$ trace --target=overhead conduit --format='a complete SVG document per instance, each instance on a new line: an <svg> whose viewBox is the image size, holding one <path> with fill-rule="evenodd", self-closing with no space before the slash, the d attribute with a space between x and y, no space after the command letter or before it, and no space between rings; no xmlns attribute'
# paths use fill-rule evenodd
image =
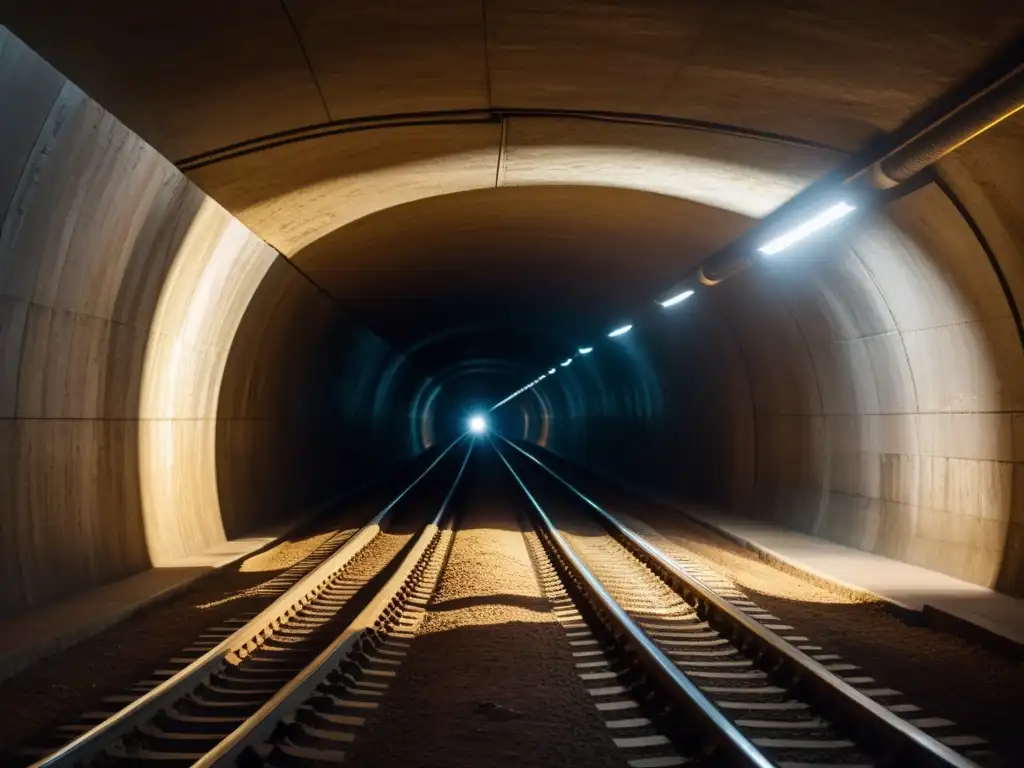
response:
<svg viewBox="0 0 1024 768"><path fill-rule="evenodd" d="M799 264L771 277L761 268L714 311L737 336L754 403L752 434L734 447L755 453L755 464L719 481L722 486L753 486L753 498L732 489L718 501L818 535L1017 594L1024 588L1018 552L1019 446L999 436L1020 408L1015 372L1023 338L1015 296L982 235L943 180L920 172L1024 108L1022 66L1016 63L908 138L891 138L889 148L874 157L854 156L852 165L802 192L736 241L712 255L662 295L663 299L696 291L698 305L710 307L718 301L700 301L700 286L717 286L753 265L768 233L783 232L843 200L853 200L867 221L822 240L835 266L812 255L822 248L806 248ZM652 345L671 301L644 306L631 315L643 335L630 343ZM683 431L664 426L672 453L686 455L685 442L702 439L698 423L684 420ZM789 280L788 297L751 295L780 279ZM816 294L832 315L809 316L802 303ZM676 347L695 318L690 314L670 331ZM795 346L771 349L783 340L782 325L791 325ZM1001 313L1016 328L1015 341L1005 338ZM737 299L753 325L735 316ZM765 381L765 364L784 373ZM950 348L933 347L941 337Z"/></svg>
<svg viewBox="0 0 1024 768"><path fill-rule="evenodd" d="M883 202L890 197L878 192L886 192L910 180L926 168L1024 108L1024 64L1019 64L1002 75L906 141L871 162L845 174L844 182L831 195L846 194L859 200ZM696 271L696 280L704 286L714 286L735 275L753 263L748 243L760 233L755 231L708 258ZM775 220L788 218L794 209L799 221L808 206L820 206L820 197L830 195L814 186L765 221L763 227L771 229ZM684 286L692 282L692 278L680 284Z"/></svg>

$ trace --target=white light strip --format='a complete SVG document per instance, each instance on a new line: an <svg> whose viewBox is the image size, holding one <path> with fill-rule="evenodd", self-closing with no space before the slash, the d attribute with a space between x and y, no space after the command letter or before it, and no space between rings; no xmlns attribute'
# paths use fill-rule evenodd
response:
<svg viewBox="0 0 1024 768"><path fill-rule="evenodd" d="M563 367L566 367L571 364L572 360L572 358L568 358L560 364L562 368Z"/></svg>
<svg viewBox="0 0 1024 768"><path fill-rule="evenodd" d="M757 250L768 257L774 255L847 215L857 209L844 201L841 201L787 233L770 241Z"/></svg>
<svg viewBox="0 0 1024 768"><path fill-rule="evenodd" d="M591 347L582 347L578 349L579 354L584 355L586 355L592 352L593 348Z"/></svg>
<svg viewBox="0 0 1024 768"><path fill-rule="evenodd" d="M609 338L613 338L624 335L629 332L632 328L632 324L628 324L614 330L607 334Z"/></svg>
<svg viewBox="0 0 1024 768"><path fill-rule="evenodd" d="M547 373L543 373L526 385L517 390L493 406L488 410L493 411L499 408L535 386L550 375L552 375L556 372L556 368L551 368ZM563 365L570 363L572 359L570 358Z"/></svg>
<svg viewBox="0 0 1024 768"><path fill-rule="evenodd" d="M680 303L695 294L693 290L686 290L666 300L659 302L663 308L668 308Z"/></svg>

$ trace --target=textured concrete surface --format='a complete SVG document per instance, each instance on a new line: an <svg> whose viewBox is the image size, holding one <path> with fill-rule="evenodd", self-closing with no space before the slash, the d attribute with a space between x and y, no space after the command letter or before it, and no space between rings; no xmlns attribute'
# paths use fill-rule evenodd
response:
<svg viewBox="0 0 1024 768"><path fill-rule="evenodd" d="M595 4L572 0L538 2L444 0L428 4L404 0L379 8L338 8L311 0L224 0L212 8L198 0L160 0L143 5L117 0L106 3L102 14L69 0L27 3L5 0L5 23L173 161L246 140L322 122L362 116L503 106L624 111L675 116L746 127L855 147L880 128L889 131L964 75L999 44L1010 41L1023 20L1020 6L1008 0L944 3L941 8L921 0L896 4L875 1L840 7L826 0L765 4L747 0L720 8L693 0L669 3L658 0Z"/></svg>
<svg viewBox="0 0 1024 768"><path fill-rule="evenodd" d="M104 13L57 1L0 4L7 24L99 102L93 102L4 31L0 45L0 83L12 106L0 121L0 335L4 513L0 518L2 604L20 610L158 563L169 564L265 521L333 480L329 470L371 461L386 445L364 452L332 437L343 423L349 434L391 434L409 450L406 404L418 383L382 341L344 324L331 298L296 272L273 250L314 265L323 285L372 263L370 282L383 293L402 293L402 273L439 243L452 258L443 310L418 314L395 340L459 332L492 268L480 245L507 235L507 220L520 216L502 261L558 297L589 277L591 295L625 296L615 269L593 269L582 255L633 236L647 248L615 248L620 269L652 284L675 255L681 268L806 187L849 150L900 124L978 66L1022 28L1019 3L834 5L817 0L715 9L696 3L581 4L403 3L385 10L327 8L312 2L110 4ZM1018 115L938 166L941 179L799 252L735 279L640 333L606 357L575 366L522 410L524 430L598 465L627 464L629 473L802 531L1016 594L1024 594L1024 359L1016 308L1024 291L1024 218L1019 173L1022 121ZM466 227L438 196L561 185L586 187L576 219L555 222L530 207L509 195ZM553 117L464 121L439 110L525 108L643 113L717 124L709 131ZM469 346L450 345L427 372L447 381ZM615 218L601 189L635 192L633 216ZM532 371L554 363L528 351L541 333L529 330L516 365ZM532 328L558 328L557 300L530 310ZM378 117L417 113L430 124L372 128ZM188 163L191 184L150 146L175 161L215 152L208 163ZM347 382L344 397L305 389L317 382ZM686 241L668 242L667 207L678 217ZM569 350L589 341L572 327L555 343ZM606 324L632 308L608 298ZM539 253L566 270L539 269L529 261ZM251 152L233 155L226 147L257 140Z"/></svg>
<svg viewBox="0 0 1024 768"><path fill-rule="evenodd" d="M7 32L0 28L0 71L13 106L0 119L5 140L0 155L0 360L0 614L9 615L155 567L192 567L196 556L314 504L344 483L359 480L368 463L410 451L409 436L398 430L382 430L382 441L334 449L341 425L360 433L402 404L402 388L410 386L400 358L384 342L343 317L334 302L131 131ZM345 354L358 356L363 377L387 376L391 389L367 390L359 377L331 387L332 376L350 364ZM322 363L321 343L346 352ZM313 337L303 345L294 344L295 323Z"/></svg>
<svg viewBox="0 0 1024 768"><path fill-rule="evenodd" d="M992 587L999 581L1011 523L1015 520L1012 478L1021 453L1012 441L1012 420L1022 407L1024 364L1014 319L978 241L940 190L930 185L888 207L886 220L878 219L845 239L826 245L796 266L779 264L775 269L743 278L721 292L750 365L750 378L760 443L755 511L820 536ZM780 305L778 326L791 332L766 339L765 304ZM765 300L751 304L751 291L761 292Z"/></svg>
<svg viewBox="0 0 1024 768"><path fill-rule="evenodd" d="M832 152L725 135L652 126L620 125L547 118L512 118L501 124L394 127L335 134L266 148L260 152L233 157L190 171L190 178L232 212L251 229L288 256L364 216L405 203L444 194L509 186L574 185L633 189L664 194L751 217L764 216L830 168L839 155Z"/></svg>

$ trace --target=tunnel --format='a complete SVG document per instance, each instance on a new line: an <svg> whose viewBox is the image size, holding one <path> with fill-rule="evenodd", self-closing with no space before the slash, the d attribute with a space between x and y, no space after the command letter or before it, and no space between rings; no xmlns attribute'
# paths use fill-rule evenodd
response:
<svg viewBox="0 0 1024 768"><path fill-rule="evenodd" d="M740 516L939 573L1012 597L1024 597L1024 112L993 125L885 196L775 258L760 256L728 280L695 282L685 302L657 305L713 255L758 242L792 211L826 198L845 169L872 162L937 120L1019 49L1022 12L1014 3L729 3L615 3L399 2L378 6L303 2L180 2L142 4L0 3L0 430L0 619L15 620L148 571L191 568L209 552L300 515L457 440L477 413L504 436L669 503Z"/></svg>

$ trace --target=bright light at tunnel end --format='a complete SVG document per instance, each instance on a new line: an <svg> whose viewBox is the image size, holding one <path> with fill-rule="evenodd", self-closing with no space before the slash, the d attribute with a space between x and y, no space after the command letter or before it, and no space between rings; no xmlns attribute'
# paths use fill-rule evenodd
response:
<svg viewBox="0 0 1024 768"><path fill-rule="evenodd" d="M853 212L857 208L844 201L840 201L794 229L770 241L757 250L766 257L775 255Z"/></svg>
<svg viewBox="0 0 1024 768"><path fill-rule="evenodd" d="M481 435L487 432L488 426L486 418L481 415L473 415L468 422L469 432L475 435Z"/></svg>

